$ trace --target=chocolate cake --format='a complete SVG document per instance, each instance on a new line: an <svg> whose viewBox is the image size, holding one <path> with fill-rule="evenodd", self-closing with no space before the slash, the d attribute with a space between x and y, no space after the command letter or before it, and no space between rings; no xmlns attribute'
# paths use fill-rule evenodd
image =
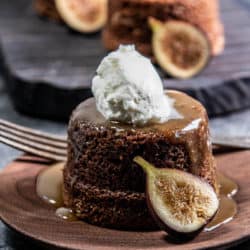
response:
<svg viewBox="0 0 250 250"><path fill-rule="evenodd" d="M224 34L223 27L220 21L219 12L218 0L199 0L201 1L193 0L116 0L110 0L109 3L108 23L103 33L103 41L106 48L110 50L116 50L120 44L136 44L137 49L146 56L152 57L151 39L152 34L148 24L148 18L150 16L162 21L175 20L180 20L188 22L200 28L207 36L211 42L212 52L215 55L219 54L224 48Z"/></svg>
<svg viewBox="0 0 250 250"><path fill-rule="evenodd" d="M80 104L73 113L70 120L68 131L68 160L64 170L64 199L65 205L71 208L78 217L94 225L123 229L148 229L157 228L147 209L145 194L145 175L143 171L132 159L138 154L159 168L174 168L191 173L207 181L217 191L215 164L213 159L209 137L207 113L201 104L185 94L175 91L167 91L168 96L175 100L175 108L182 115L182 119L173 119L161 124L146 125L142 127L114 122L106 120L101 113L97 111L94 97Z"/></svg>

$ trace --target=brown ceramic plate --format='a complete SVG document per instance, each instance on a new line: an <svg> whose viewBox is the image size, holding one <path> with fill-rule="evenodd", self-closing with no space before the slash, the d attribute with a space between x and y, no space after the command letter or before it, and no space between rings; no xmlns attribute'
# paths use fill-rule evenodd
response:
<svg viewBox="0 0 250 250"><path fill-rule="evenodd" d="M153 249L195 249L219 247L225 248L236 244L250 238L250 151L243 151L239 152L217 156L218 167L224 174L233 179L239 184L240 189L235 198L238 204L238 213L234 220L224 225L213 231L201 233L197 238L190 242L178 246L174 243L169 242L165 232L160 231L150 232L132 232L107 229L90 225L81 221L73 222L64 221L55 216L55 209L46 204L37 197L35 190L36 176L40 171L48 166L46 161L38 161L37 157L34 162L30 162L17 160L13 162L0 173L0 218L8 225L12 228L34 239L56 246L72 249L88 249L92 250L107 249L115 250L124 249Z"/></svg>

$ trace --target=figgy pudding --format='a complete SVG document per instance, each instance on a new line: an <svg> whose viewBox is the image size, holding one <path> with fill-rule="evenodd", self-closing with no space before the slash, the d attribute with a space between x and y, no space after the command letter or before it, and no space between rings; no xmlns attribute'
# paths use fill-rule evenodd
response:
<svg viewBox="0 0 250 250"><path fill-rule="evenodd" d="M167 168L176 169L193 174L211 185L215 192L218 192L216 177L216 170L210 144L207 113L201 104L185 94L171 90L164 92L161 81L150 61L135 51L133 46L121 46L119 50L108 55L101 63L93 80L93 93L95 97L87 100L80 104L73 113L70 120L68 132L68 160L64 169L63 194L65 205L71 208L77 217L95 225L124 229L149 229L157 227L150 214L146 204L145 185L145 175L142 169L133 160L135 156L139 155L158 168Z"/></svg>

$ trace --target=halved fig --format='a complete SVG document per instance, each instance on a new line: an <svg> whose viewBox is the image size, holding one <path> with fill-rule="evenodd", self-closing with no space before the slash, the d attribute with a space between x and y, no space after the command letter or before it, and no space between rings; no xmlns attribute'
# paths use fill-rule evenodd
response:
<svg viewBox="0 0 250 250"><path fill-rule="evenodd" d="M181 241L191 239L197 235L208 223L213 218L217 211L219 206L219 201L215 192L211 186L208 183L193 175L183 171L175 169L163 168L156 168L139 156L134 158L135 162L142 167L146 174L147 181L146 188L148 208L151 212L153 217L158 225L170 235L171 237Z"/></svg>
<svg viewBox="0 0 250 250"><path fill-rule="evenodd" d="M105 25L107 18L107 0L55 0L56 7L61 17L66 24L73 29L80 32L86 33L95 32L101 29Z"/></svg>
<svg viewBox="0 0 250 250"><path fill-rule="evenodd" d="M189 78L199 73L207 64L210 58L211 53L210 44L205 34L196 27L186 22L180 21L174 21L174 20L163 23L151 17L149 19L149 24L151 28L153 33L152 42L152 46L154 55L157 62L161 67L164 70L170 75L177 78L183 78L181 79Z"/></svg>

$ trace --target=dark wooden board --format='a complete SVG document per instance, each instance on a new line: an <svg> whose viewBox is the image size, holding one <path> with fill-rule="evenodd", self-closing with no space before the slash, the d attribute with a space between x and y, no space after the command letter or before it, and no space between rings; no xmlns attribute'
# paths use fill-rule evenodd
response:
<svg viewBox="0 0 250 250"><path fill-rule="evenodd" d="M238 212L235 218L230 222L210 232L202 233L196 238L189 243L176 245L169 240L165 232L161 231L146 232L113 230L94 226L80 221L72 222L64 221L55 216L55 208L45 203L36 195L35 189L36 175L43 169L47 167L46 163L36 163L21 161L17 161L13 162L0 173L0 218L8 225L12 228L33 239L52 245L69 249L80 249L99 250L103 249L112 250L122 250L143 249L152 250L177 249L181 250L206 249L214 248L219 249L225 249L236 245L250 238L250 184L249 180L250 176L249 166L250 156L250 151L243 151L239 152L221 155L216 157L219 170L239 184L239 191L235 197L238 205Z"/></svg>
<svg viewBox="0 0 250 250"><path fill-rule="evenodd" d="M63 25L38 18L32 6L32 0L0 0L0 28L1 54L0 59L9 92L16 109L31 115L56 119L67 119L72 109L80 102L91 95L90 86L92 77L101 59L106 53L101 43L100 34L84 35L73 32ZM242 109L250 106L250 0L220 0L221 4L222 19L225 25L226 37L226 48L223 54L213 59L206 69L198 76L190 80L182 81L171 79L164 79L164 87L179 89L184 91L201 101L207 108L209 115L217 115L236 110Z"/></svg>

